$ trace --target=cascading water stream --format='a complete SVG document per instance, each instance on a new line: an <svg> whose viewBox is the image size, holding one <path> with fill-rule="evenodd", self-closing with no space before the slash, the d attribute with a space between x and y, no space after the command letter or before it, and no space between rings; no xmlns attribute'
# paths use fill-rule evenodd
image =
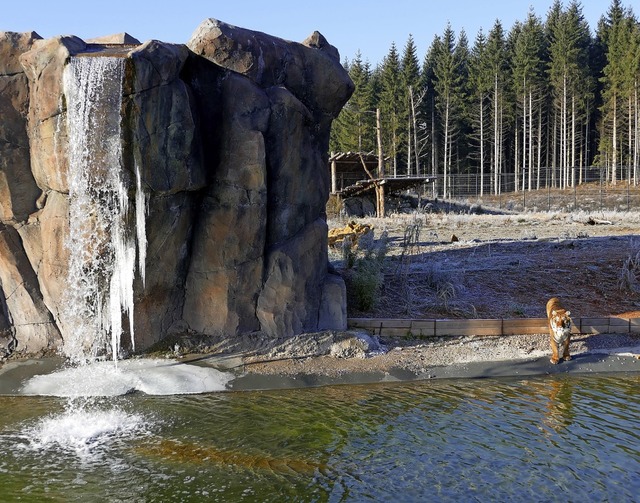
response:
<svg viewBox="0 0 640 503"><path fill-rule="evenodd" d="M146 202L137 165L135 175L137 192L134 211L129 210L128 181L123 170L121 124L122 95L125 59L114 57L72 57L64 72L64 91L67 102L69 213L70 224L68 241L69 257L69 284L63 310L65 330L64 354L74 363L90 362L100 355L110 352L117 362L123 330L123 315L128 318L132 347L134 343L133 316L133 284L136 266L136 249L138 253L138 270L143 279L146 242L144 223Z"/></svg>

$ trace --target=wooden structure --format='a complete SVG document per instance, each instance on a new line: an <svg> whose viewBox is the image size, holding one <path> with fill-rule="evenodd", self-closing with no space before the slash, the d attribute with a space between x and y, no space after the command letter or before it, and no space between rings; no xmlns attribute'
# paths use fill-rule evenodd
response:
<svg viewBox="0 0 640 503"><path fill-rule="evenodd" d="M344 189L355 184L359 181L369 179L367 174L365 168L376 177L379 177L378 172L378 156L372 152L368 153L351 152L332 153L329 159L329 163L331 172L331 192L334 194L342 194Z"/></svg>
<svg viewBox="0 0 640 503"><path fill-rule="evenodd" d="M331 174L331 192L339 197L352 197L367 194L375 194L377 216L384 216L384 201L385 195L399 192L420 186L424 184L433 182L433 177L415 176L409 176L393 177L385 176L383 167L379 157L371 152L367 153L355 152L348 152L344 153L332 153L329 159Z"/></svg>
<svg viewBox="0 0 640 503"><path fill-rule="evenodd" d="M491 336L533 334L549 334L547 318L485 319L389 319L349 318L348 323L349 328L361 328L371 331L374 335L387 336L401 336L422 338L429 337L454 336ZM640 333L640 318L597 317L589 318L573 318L572 332L576 334L597 334L601 333L614 334Z"/></svg>

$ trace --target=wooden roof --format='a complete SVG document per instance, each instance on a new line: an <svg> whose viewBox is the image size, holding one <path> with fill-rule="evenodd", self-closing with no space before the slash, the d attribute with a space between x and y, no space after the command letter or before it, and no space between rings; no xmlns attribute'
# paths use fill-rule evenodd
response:
<svg viewBox="0 0 640 503"><path fill-rule="evenodd" d="M385 176L379 177L378 168L378 156L372 152L342 152L331 154L329 158L330 165L335 164L336 174L339 178L336 193L344 197L348 197L374 191L376 184L384 185L387 193L399 192L427 183L433 182L434 177L414 176L391 177ZM378 177L372 180L367 171L372 175ZM363 166L363 161L366 167L366 171Z"/></svg>
<svg viewBox="0 0 640 503"><path fill-rule="evenodd" d="M375 190L376 183L385 187L385 193L391 193L398 192L410 189L426 183L433 183L434 177L413 177L389 178L390 177L364 180L360 180L355 183L344 188L337 192L344 197L350 197L366 193Z"/></svg>

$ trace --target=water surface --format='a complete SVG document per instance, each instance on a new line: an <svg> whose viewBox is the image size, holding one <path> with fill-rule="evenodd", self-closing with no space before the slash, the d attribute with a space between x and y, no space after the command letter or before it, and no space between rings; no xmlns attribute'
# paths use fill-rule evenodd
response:
<svg viewBox="0 0 640 503"><path fill-rule="evenodd" d="M640 376L636 374L604 374L589 376L564 375L521 379L479 380L438 380L422 382L251 392L226 392L194 395L150 396L139 393L106 399L0 396L0 493L5 501L85 501L101 499L115 501L634 501L640 493Z"/></svg>

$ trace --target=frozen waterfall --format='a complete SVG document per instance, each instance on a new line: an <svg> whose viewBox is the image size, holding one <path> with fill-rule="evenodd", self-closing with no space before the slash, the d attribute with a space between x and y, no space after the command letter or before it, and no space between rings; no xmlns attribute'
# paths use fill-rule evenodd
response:
<svg viewBox="0 0 640 503"><path fill-rule="evenodd" d="M69 274L64 309L64 353L75 363L82 363L110 353L115 361L120 351L121 338L124 332L123 321L127 322L132 348L134 345L134 294L133 289L137 253L139 274L144 279L144 268L146 241L144 222L146 200L142 188L138 166L133 174L124 170L122 155L121 114L125 59L115 57L71 57L64 71L64 88L67 104L69 212L70 228L67 243L69 254ZM129 187L136 187L135 208L130 208Z"/></svg>

